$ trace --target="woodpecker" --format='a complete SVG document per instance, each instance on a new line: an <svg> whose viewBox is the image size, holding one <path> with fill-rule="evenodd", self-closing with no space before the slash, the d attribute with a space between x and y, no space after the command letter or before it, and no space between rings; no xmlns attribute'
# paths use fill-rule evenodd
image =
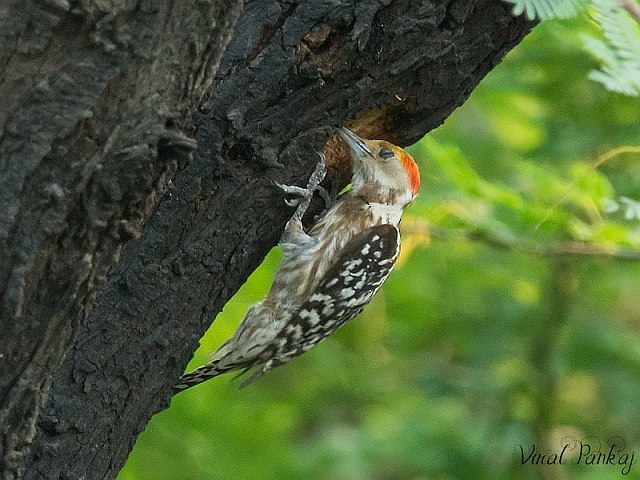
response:
<svg viewBox="0 0 640 480"><path fill-rule="evenodd" d="M361 312L389 275L398 256L400 241L398 226L404 208L414 200L421 188L418 168L412 157L401 148L383 140L365 140L343 127L338 133L350 149L353 172L351 186L306 232L301 220L315 191L324 177L326 168L323 155L305 188L277 184L287 194L297 196L296 201L286 201L290 205L298 204L296 211L287 224L280 242L283 257L267 297L250 308L235 333L212 354L209 363L183 376L174 388L175 394L225 372L255 370L240 386L249 385L270 370L285 363L307 351Z"/></svg>

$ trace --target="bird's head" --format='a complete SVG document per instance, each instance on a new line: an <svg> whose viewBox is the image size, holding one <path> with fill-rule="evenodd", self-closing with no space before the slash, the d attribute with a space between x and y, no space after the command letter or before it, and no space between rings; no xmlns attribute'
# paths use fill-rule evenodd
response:
<svg viewBox="0 0 640 480"><path fill-rule="evenodd" d="M364 140L348 129L344 127L340 129L339 134L344 141L349 146L353 165L352 190L358 192L372 186L380 189L381 195L387 194L405 199L407 204L418 194L420 187L420 179L418 167L412 157L401 148L383 140Z"/></svg>

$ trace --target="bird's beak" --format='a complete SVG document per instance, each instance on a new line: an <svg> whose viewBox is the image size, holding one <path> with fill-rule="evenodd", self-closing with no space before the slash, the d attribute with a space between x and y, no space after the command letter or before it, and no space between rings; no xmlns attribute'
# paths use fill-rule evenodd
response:
<svg viewBox="0 0 640 480"><path fill-rule="evenodd" d="M362 139L354 133L345 127L342 127L338 132L340 136L349 147L356 155L357 157L361 157L364 154L371 156L373 155L370 149L366 145Z"/></svg>

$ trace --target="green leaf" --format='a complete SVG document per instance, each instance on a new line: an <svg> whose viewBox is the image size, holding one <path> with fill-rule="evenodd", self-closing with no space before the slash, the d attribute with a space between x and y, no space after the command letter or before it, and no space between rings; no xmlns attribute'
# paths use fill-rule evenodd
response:
<svg viewBox="0 0 640 480"><path fill-rule="evenodd" d="M570 18L575 16L580 12L584 10L590 0L503 0L514 5L513 11L515 15L519 15L525 12L526 16L531 20L538 18L542 19L555 18Z"/></svg>

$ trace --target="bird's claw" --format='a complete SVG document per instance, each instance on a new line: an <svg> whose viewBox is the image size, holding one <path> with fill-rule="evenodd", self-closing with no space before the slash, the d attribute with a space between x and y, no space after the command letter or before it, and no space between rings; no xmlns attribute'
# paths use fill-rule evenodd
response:
<svg viewBox="0 0 640 480"><path fill-rule="evenodd" d="M308 208L315 191L321 189L320 184L323 180L326 174L326 163L325 156L319 152L320 159L305 188L301 187L282 184L278 182L274 182L285 194L294 196L298 198L284 199L286 205L293 207L297 207L294 217L300 220Z"/></svg>
<svg viewBox="0 0 640 480"><path fill-rule="evenodd" d="M305 188L289 185L280 184L279 182L275 182L276 186L282 190L286 194L301 198L306 198L312 195L313 191L310 191L309 187ZM287 202L287 200L284 201Z"/></svg>
<svg viewBox="0 0 640 480"><path fill-rule="evenodd" d="M318 186L317 190L320 196L323 200L325 204L325 207L327 210L331 208L334 204L335 203L328 191L327 189L321 186Z"/></svg>
<svg viewBox="0 0 640 480"><path fill-rule="evenodd" d="M290 207L295 207L299 205L300 201L300 199L298 198L294 198L292 199L284 199L285 204Z"/></svg>

